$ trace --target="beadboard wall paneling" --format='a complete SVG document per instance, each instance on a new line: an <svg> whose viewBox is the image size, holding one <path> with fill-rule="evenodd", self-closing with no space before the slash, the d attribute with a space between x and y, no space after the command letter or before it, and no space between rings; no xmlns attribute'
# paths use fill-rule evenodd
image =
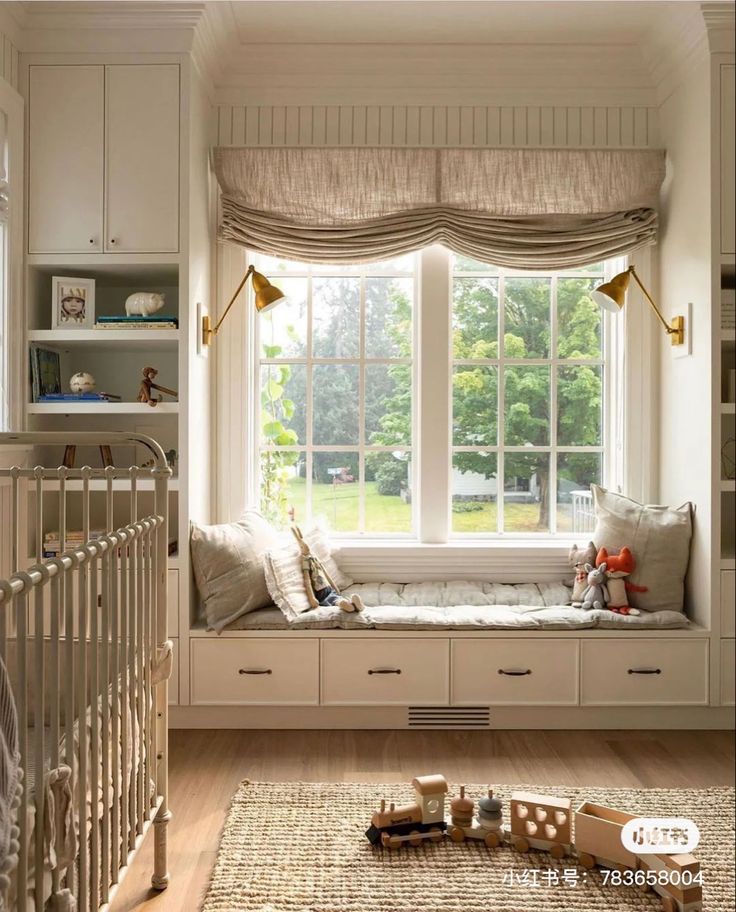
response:
<svg viewBox="0 0 736 912"><path fill-rule="evenodd" d="M19 53L18 49L4 33L0 31L0 76L6 80L11 86L17 90L19 86Z"/></svg>
<svg viewBox="0 0 736 912"><path fill-rule="evenodd" d="M218 146L462 146L467 147L650 148L658 146L657 109L645 106L408 106L332 105L306 106L218 105Z"/></svg>

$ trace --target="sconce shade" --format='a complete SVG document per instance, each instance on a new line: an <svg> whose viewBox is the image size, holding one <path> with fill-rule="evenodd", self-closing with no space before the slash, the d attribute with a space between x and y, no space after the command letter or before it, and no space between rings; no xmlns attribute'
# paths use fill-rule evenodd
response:
<svg viewBox="0 0 736 912"><path fill-rule="evenodd" d="M615 276L608 282L601 285L592 292L592 298L599 306L612 313L618 313L624 306L626 293L630 282L631 274L629 270Z"/></svg>
<svg viewBox="0 0 736 912"><path fill-rule="evenodd" d="M258 313L264 313L270 310L278 304L286 299L286 295L278 288L270 283L268 279L257 271L253 271L252 276L252 283L255 295L255 306Z"/></svg>

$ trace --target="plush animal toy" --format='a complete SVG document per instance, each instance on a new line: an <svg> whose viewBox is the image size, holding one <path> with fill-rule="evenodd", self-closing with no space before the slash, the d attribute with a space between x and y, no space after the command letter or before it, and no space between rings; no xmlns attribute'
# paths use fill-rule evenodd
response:
<svg viewBox="0 0 736 912"><path fill-rule="evenodd" d="M575 571L575 576L572 588L571 603L572 607L581 608L583 600L583 594L587 586L587 572L585 568L586 564L594 565L596 560L597 549L591 540L585 549L579 549L577 545L573 545L569 553L569 561L570 565Z"/></svg>
<svg viewBox="0 0 736 912"><path fill-rule="evenodd" d="M362 600L358 594L354 594L349 598L342 596L322 563L312 552L308 544L304 539L300 529L294 525L292 531L298 543L302 557L302 571L305 589L309 603L314 608L321 606L336 606L347 612L353 612L364 607Z"/></svg>
<svg viewBox="0 0 736 912"><path fill-rule="evenodd" d="M602 609L606 608L610 598L607 587L607 581L606 572L607 568L605 562L596 568L588 562L585 566L587 574L587 585L583 594L583 601L581 607L586 610L595 609Z"/></svg>
<svg viewBox="0 0 736 912"><path fill-rule="evenodd" d="M609 554L605 547L599 550L596 559L596 567L606 567L607 584L610 600L608 607L612 612L624 615L638 615L642 612L628 604L628 592L647 592L648 588L632 584L625 578L636 570L636 564L632 553L629 548L623 547L618 554Z"/></svg>

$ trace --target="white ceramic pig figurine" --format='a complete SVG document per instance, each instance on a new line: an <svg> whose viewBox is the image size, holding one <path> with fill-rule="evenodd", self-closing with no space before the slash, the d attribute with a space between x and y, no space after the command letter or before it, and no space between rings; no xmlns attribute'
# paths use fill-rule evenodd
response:
<svg viewBox="0 0 736 912"><path fill-rule="evenodd" d="M137 315L148 316L157 312L164 306L165 300L165 294L150 292L139 292L131 295L127 298L125 304L126 314L129 316Z"/></svg>

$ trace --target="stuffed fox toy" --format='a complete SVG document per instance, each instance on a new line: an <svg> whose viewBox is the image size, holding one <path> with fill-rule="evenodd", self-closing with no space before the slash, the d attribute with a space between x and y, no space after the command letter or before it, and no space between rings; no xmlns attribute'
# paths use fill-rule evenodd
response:
<svg viewBox="0 0 736 912"><path fill-rule="evenodd" d="M632 553L629 548L623 547L618 554L611 554L604 548L599 549L596 559L596 566L606 565L607 584L610 600L606 607L612 612L627 615L639 615L641 611L628 605L628 592L647 592L648 588L633 584L626 579L637 567Z"/></svg>

